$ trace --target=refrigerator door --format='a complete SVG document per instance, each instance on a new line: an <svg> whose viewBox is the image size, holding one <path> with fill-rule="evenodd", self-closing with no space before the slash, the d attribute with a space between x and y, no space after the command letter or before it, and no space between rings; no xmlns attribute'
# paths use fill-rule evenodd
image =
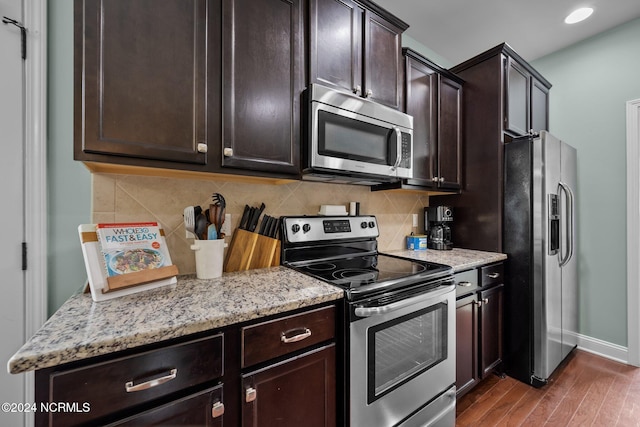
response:
<svg viewBox="0 0 640 427"><path fill-rule="evenodd" d="M562 216L560 231L561 239L560 255L562 287L562 360L566 357L572 349L577 346L578 315L578 281L577 258L575 251L576 245L576 204L575 199L577 184L577 153L575 149L566 143L562 143L560 156L561 162L561 173L559 193Z"/></svg>
<svg viewBox="0 0 640 427"><path fill-rule="evenodd" d="M550 134L543 131L533 144L533 234L534 267L533 294L533 376L539 380L546 381L554 370L562 360L562 277L559 263L561 252L557 246L560 235L558 230L563 220L559 201L558 190L561 177L561 142Z"/></svg>

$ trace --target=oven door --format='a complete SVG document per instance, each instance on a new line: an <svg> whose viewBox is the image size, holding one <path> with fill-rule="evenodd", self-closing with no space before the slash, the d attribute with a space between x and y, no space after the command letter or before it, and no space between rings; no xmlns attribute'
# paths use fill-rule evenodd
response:
<svg viewBox="0 0 640 427"><path fill-rule="evenodd" d="M438 288L417 294L413 293L405 298L400 295L389 304L379 305L374 302L353 304L350 326L349 370L350 386L350 426L395 426L421 410L424 406L455 384L455 286L453 281L445 280ZM417 420L427 425L428 420Z"/></svg>

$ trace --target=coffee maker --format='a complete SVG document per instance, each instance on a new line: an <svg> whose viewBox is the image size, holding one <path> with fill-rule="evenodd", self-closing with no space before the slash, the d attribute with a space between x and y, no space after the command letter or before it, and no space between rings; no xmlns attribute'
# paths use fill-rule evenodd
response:
<svg viewBox="0 0 640 427"><path fill-rule="evenodd" d="M441 250L450 250L454 247L451 238L451 229L449 225L453 220L452 209L447 206L438 206L436 207L427 207L424 209L425 217L425 233L428 237L427 247L432 249Z"/></svg>

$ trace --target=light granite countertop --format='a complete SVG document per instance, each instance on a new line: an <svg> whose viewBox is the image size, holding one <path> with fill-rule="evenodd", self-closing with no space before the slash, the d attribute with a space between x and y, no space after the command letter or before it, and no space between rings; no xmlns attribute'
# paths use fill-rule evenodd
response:
<svg viewBox="0 0 640 427"><path fill-rule="evenodd" d="M507 259L507 255L502 253L489 252L457 248L450 250L435 250L429 249L421 251L406 250L387 252L390 254L418 260L434 262L452 266L455 272L459 272L483 265L492 263L502 261Z"/></svg>
<svg viewBox="0 0 640 427"><path fill-rule="evenodd" d="M199 280L192 276L180 276L176 284L100 302L94 302L89 294L77 294L68 299L60 308L8 362L8 372L15 374L50 367L213 329L342 298L343 290L282 266L227 274L215 280ZM450 265L456 272L507 259L505 254L455 248L450 251L394 251L389 254Z"/></svg>
<svg viewBox="0 0 640 427"><path fill-rule="evenodd" d="M192 276L180 276L176 284L100 302L94 302L89 294L76 294L66 301L21 349L8 361L8 371L14 374L54 366L217 328L342 298L343 290L285 267L272 268L225 274L221 278L212 280L199 280Z"/></svg>

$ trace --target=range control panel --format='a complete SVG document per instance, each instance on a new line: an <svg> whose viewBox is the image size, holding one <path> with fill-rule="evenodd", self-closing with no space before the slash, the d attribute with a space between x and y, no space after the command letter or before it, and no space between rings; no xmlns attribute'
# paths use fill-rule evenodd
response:
<svg viewBox="0 0 640 427"><path fill-rule="evenodd" d="M283 220L284 231L287 241L293 243L297 243L312 242L330 240L345 240L357 238L377 238L379 234L377 222L375 216L309 216L307 217L285 217Z"/></svg>

